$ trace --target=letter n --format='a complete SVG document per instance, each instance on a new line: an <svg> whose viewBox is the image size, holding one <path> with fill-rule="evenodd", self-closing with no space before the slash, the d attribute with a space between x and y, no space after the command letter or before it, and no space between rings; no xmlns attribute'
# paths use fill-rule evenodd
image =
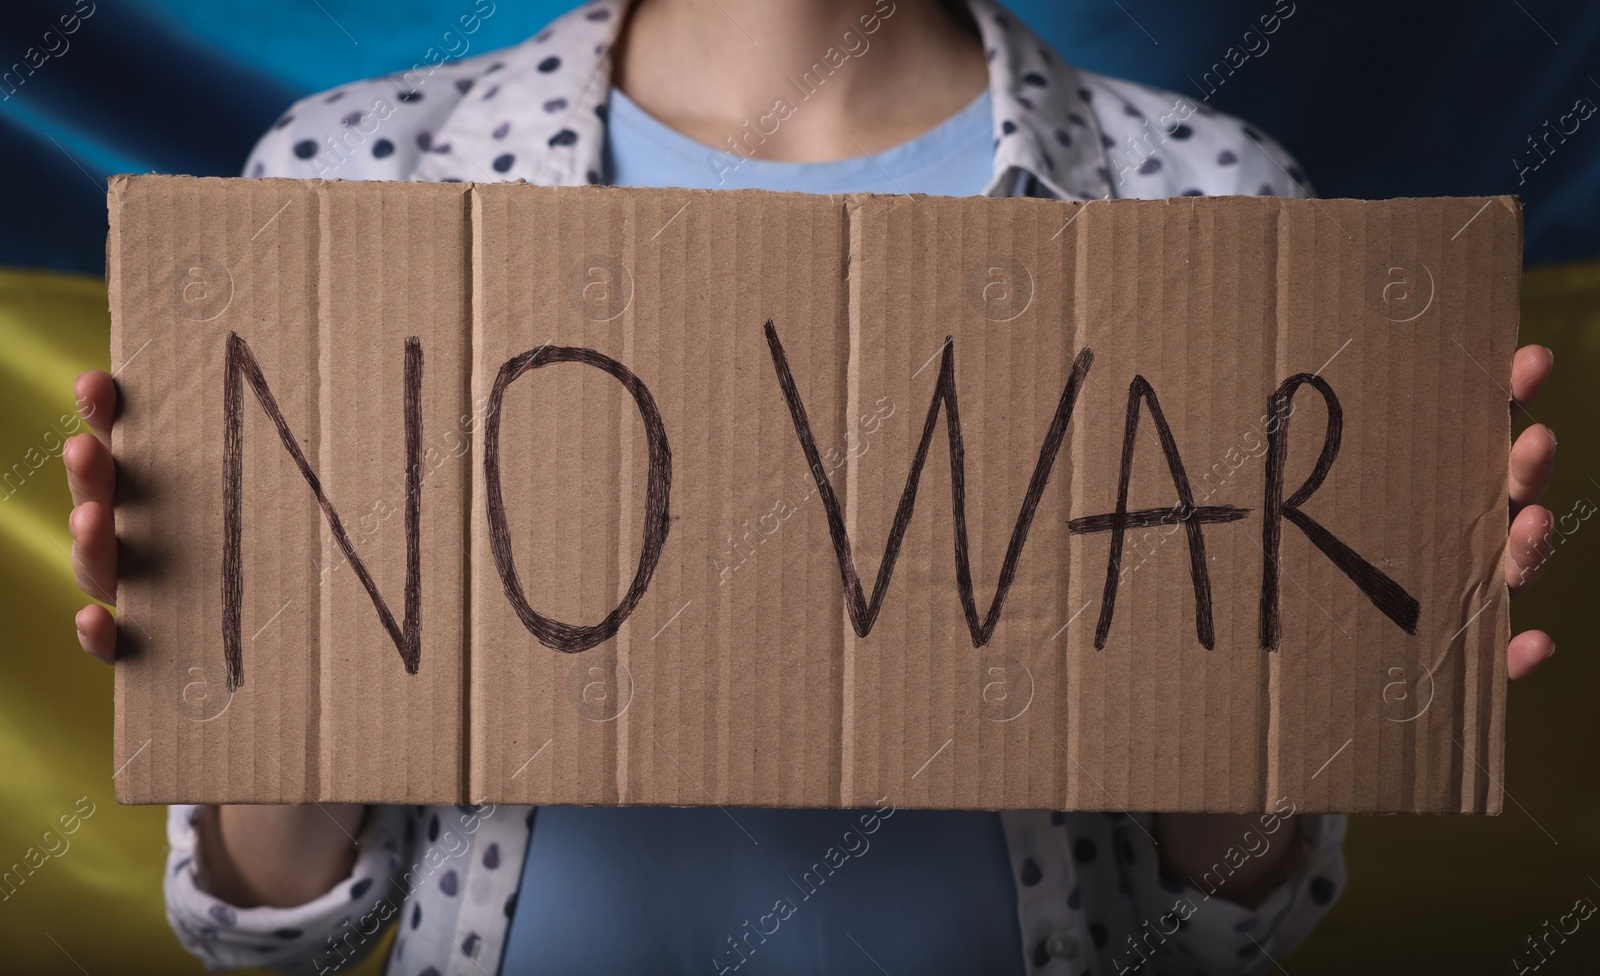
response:
<svg viewBox="0 0 1600 976"><path fill-rule="evenodd" d="M321 507L335 542L367 591L384 626L396 646L408 674L417 674L420 663L420 526L422 433L421 390L423 355L418 337L405 339L403 403L404 414L406 570L403 625L398 625L363 561L355 551L337 513L280 410L248 343L235 332L227 338L224 398L224 527L222 575L223 637L229 692L243 685L241 622L243 595L242 543L243 449L242 379L246 381Z"/></svg>

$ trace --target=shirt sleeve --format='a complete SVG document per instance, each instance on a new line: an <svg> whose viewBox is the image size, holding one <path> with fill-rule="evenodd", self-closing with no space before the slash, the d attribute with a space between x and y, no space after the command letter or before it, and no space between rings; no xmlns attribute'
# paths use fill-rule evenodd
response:
<svg viewBox="0 0 1600 976"><path fill-rule="evenodd" d="M1134 936L1162 958L1161 971L1203 972L1215 976L1239 976L1273 970L1304 941L1344 888L1345 874L1342 845L1347 823L1344 815L1264 816L1258 827L1241 833L1241 841L1225 853L1214 868L1200 878L1179 883L1160 875L1155 847L1148 833L1131 816L1114 828L1117 846L1131 845L1140 855L1129 858L1125 874L1136 917L1147 921ZM1227 879L1233 870L1278 844L1299 842L1304 848L1300 866L1254 909L1227 900Z"/></svg>
<svg viewBox="0 0 1600 976"><path fill-rule="evenodd" d="M350 875L310 903L286 908L238 908L211 895L204 865L199 858L196 826L202 807L182 805L169 807L168 834L170 849L164 885L168 921L182 945L212 970L257 966L294 974L318 974L347 966L369 953L381 940L382 931L402 900L395 890L410 807L373 806L358 841L358 856Z"/></svg>

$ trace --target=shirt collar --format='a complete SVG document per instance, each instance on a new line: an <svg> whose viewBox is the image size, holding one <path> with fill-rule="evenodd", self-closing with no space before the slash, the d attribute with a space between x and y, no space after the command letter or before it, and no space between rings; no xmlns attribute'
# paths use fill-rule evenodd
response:
<svg viewBox="0 0 1600 976"><path fill-rule="evenodd" d="M597 183L601 179L606 109L613 67L613 48L630 0L593 0L558 18L531 39L496 56L461 104L448 117L441 132L474 167L482 181L521 179L537 185L567 186ZM1088 200L1110 196L1111 187L1100 129L1088 104L1079 74L1009 12L989 0L967 0L985 46L994 116L995 159L987 195L1016 195L1027 190L1030 177L1051 197ZM426 182L462 178L461 164L430 154L418 166L411 178Z"/></svg>
<svg viewBox="0 0 1600 976"><path fill-rule="evenodd" d="M497 55L460 104L446 120L439 133L471 164L468 170L446 156L430 154L413 170L413 181L438 181L473 177L484 182L524 180L534 184L552 186L582 185L600 182L607 102L612 72L612 49L629 0L594 0L554 20L532 38Z"/></svg>
<svg viewBox="0 0 1600 976"><path fill-rule="evenodd" d="M1010 12L988 0L967 0L982 37L989 64L990 92L995 109L994 136L996 143L993 178L986 195L1015 195L1011 189L1019 176L1032 176L1055 198L1086 200L1104 198L1112 194L1104 144L1079 73L1059 58L1049 47Z"/></svg>

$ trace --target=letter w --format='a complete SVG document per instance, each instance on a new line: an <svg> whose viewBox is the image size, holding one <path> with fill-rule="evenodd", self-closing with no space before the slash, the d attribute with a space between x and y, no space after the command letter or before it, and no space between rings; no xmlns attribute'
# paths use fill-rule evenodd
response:
<svg viewBox="0 0 1600 976"><path fill-rule="evenodd" d="M405 480L406 579L404 588L405 616L403 627L397 624L365 564L355 551L339 517L284 418L248 344L235 332L227 338L224 401L224 528L222 582L224 651L229 692L243 685L241 626L243 594L242 543L243 433L242 386L241 379L245 379L319 503L335 541L370 596L382 622L396 646L408 674L417 674L420 662L420 542L419 535L421 488L421 383L423 359L419 338L411 337L405 340L403 403L406 459Z"/></svg>
<svg viewBox="0 0 1600 976"><path fill-rule="evenodd" d="M957 587L974 647L984 647L995 629L1038 506L1062 444L1080 390L1093 363L1093 353L1088 347L1079 352L1044 440L1002 564L997 588L986 616L980 622L975 602L969 554L965 507L964 455L955 382L953 341L946 338L936 387L919 443L888 536L885 550L870 598L864 597L840 503L823 466L807 415L773 323L766 322L765 333L779 383L788 406L802 450L816 480L842 576L848 614L857 637L868 636L880 612L915 505L919 480L930 449L941 406L945 410L950 459Z"/></svg>

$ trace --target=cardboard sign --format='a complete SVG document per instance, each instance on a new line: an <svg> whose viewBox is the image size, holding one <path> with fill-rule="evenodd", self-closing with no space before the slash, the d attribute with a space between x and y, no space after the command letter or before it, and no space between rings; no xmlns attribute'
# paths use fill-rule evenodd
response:
<svg viewBox="0 0 1600 976"><path fill-rule="evenodd" d="M1211 811L1271 810L1285 796L1303 810L1495 812L1500 808L1505 676L1508 393L1520 284L1521 210L1513 198L1357 202L1245 198L1074 202L118 176L110 186L109 293L122 412L116 428L121 564L116 759L120 800L858 806Z"/></svg>

